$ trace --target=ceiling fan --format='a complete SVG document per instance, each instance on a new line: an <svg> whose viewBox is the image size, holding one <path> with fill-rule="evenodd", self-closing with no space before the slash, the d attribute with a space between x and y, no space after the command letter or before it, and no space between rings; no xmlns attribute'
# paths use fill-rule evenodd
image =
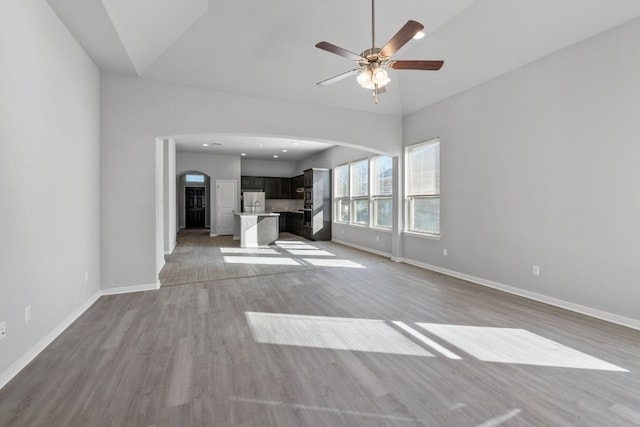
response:
<svg viewBox="0 0 640 427"><path fill-rule="evenodd" d="M364 88L373 90L374 103L378 104L378 95L386 91L385 87L390 80L386 69L409 70L438 70L443 66L444 62L440 60L391 60L391 56L423 30L424 26L416 21L410 20L381 48L375 48L375 37L374 0L371 0L372 47L358 54L324 41L317 43L315 47L344 57L357 62L359 67L335 76L317 83L321 87L357 74L357 82Z"/></svg>

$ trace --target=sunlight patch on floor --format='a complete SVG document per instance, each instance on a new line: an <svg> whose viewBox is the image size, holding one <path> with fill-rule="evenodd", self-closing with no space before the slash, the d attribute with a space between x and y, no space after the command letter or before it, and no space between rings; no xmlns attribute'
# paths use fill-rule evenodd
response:
<svg viewBox="0 0 640 427"><path fill-rule="evenodd" d="M627 370L523 329L438 324L426 323L416 323L421 327L465 352L483 361L490 362L534 365L544 366L628 372Z"/></svg>
<svg viewBox="0 0 640 427"><path fill-rule="evenodd" d="M246 312L245 315L255 341L260 343L357 351L397 354L417 356L434 356L432 354L381 320L312 316L272 313Z"/></svg>
<svg viewBox="0 0 640 427"><path fill-rule="evenodd" d="M349 260L337 259L316 259L304 258L303 260L308 263L315 266L320 267L335 267L358 268L367 268L362 265Z"/></svg>
<svg viewBox="0 0 640 427"><path fill-rule="evenodd" d="M320 249L315 246L304 244L291 245L283 244L277 244L278 247L282 249L291 250L298 250L302 251L303 250L318 250Z"/></svg>
<svg viewBox="0 0 640 427"><path fill-rule="evenodd" d="M220 252L224 254L245 254L266 255L281 255L281 253L273 249L267 248L251 248L221 247Z"/></svg>
<svg viewBox="0 0 640 427"><path fill-rule="evenodd" d="M286 251L295 256L328 256L335 257L336 255L327 251L323 250L303 250L291 249Z"/></svg>
<svg viewBox="0 0 640 427"><path fill-rule="evenodd" d="M225 263L234 264L250 264L273 265L279 265L298 266L301 264L291 258L283 257L261 257L239 256L224 256L223 258Z"/></svg>

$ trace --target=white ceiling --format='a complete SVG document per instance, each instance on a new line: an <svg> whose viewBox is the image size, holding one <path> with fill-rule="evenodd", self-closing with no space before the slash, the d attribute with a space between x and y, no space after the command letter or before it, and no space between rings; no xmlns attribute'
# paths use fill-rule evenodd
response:
<svg viewBox="0 0 640 427"><path fill-rule="evenodd" d="M202 134L198 135L178 135L172 136L176 143L176 151L181 151L212 154L239 155L246 154L243 158L254 160L273 160L297 162L314 154L332 147L333 145L317 141L284 138L235 135L212 135Z"/></svg>
<svg viewBox="0 0 640 427"><path fill-rule="evenodd" d="M354 62L313 47L318 42L324 40L358 53L371 46L370 1L245 0L47 0L100 68L168 82L383 114L403 115L413 112L527 64L556 51L640 16L640 0L376 0L376 46L381 47L409 18L425 24L426 38L408 43L394 59L440 59L446 62L439 72L400 70L390 70L391 81L377 106L373 103L371 92L360 88L353 77L319 88L315 83L353 68Z"/></svg>

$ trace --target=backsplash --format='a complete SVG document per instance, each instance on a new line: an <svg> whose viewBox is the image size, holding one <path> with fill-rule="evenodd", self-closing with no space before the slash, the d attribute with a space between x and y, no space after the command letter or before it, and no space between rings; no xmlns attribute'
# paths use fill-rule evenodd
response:
<svg viewBox="0 0 640 427"><path fill-rule="evenodd" d="M304 200L300 199L265 199L265 212L276 211L293 211L303 209L304 205Z"/></svg>

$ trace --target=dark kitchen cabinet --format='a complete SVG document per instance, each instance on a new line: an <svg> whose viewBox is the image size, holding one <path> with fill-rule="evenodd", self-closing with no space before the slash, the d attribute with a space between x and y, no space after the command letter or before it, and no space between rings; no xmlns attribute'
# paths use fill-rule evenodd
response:
<svg viewBox="0 0 640 427"><path fill-rule="evenodd" d="M298 175L300 176L293 177L292 180L292 186L291 186L293 190L304 188L304 175Z"/></svg>
<svg viewBox="0 0 640 427"><path fill-rule="evenodd" d="M311 208L312 212L310 224L305 224L303 236L311 240L331 240L331 223L332 219L331 212L332 208L331 193L331 173L329 169L313 168L304 171L305 192L311 192L310 203L307 202L307 197L305 197L305 208Z"/></svg>
<svg viewBox="0 0 640 427"><path fill-rule="evenodd" d="M303 233L303 217L302 213L291 213L291 222L289 225L289 232L290 232L297 235L302 235Z"/></svg>
<svg viewBox="0 0 640 427"><path fill-rule="evenodd" d="M290 199L292 194L291 189L291 178L280 178L280 189L279 198L282 199Z"/></svg>
<svg viewBox="0 0 640 427"><path fill-rule="evenodd" d="M264 182L265 186L264 188L265 194L265 199L276 199L280 198L281 189L280 187L281 185L280 178L274 178L270 177L268 178L264 178Z"/></svg>
<svg viewBox="0 0 640 427"><path fill-rule="evenodd" d="M258 190L265 191L265 178L261 177L247 176L241 176L241 190Z"/></svg>
<svg viewBox="0 0 640 427"><path fill-rule="evenodd" d="M280 212L279 221L279 231L282 232L286 232L288 231L289 213L283 213L285 212L281 213Z"/></svg>
<svg viewBox="0 0 640 427"><path fill-rule="evenodd" d="M291 178L268 177L264 178L265 194L265 199L287 199L291 198Z"/></svg>
<svg viewBox="0 0 640 427"><path fill-rule="evenodd" d="M304 186L305 188L309 188L313 187L313 169L309 169L304 171L303 180Z"/></svg>

